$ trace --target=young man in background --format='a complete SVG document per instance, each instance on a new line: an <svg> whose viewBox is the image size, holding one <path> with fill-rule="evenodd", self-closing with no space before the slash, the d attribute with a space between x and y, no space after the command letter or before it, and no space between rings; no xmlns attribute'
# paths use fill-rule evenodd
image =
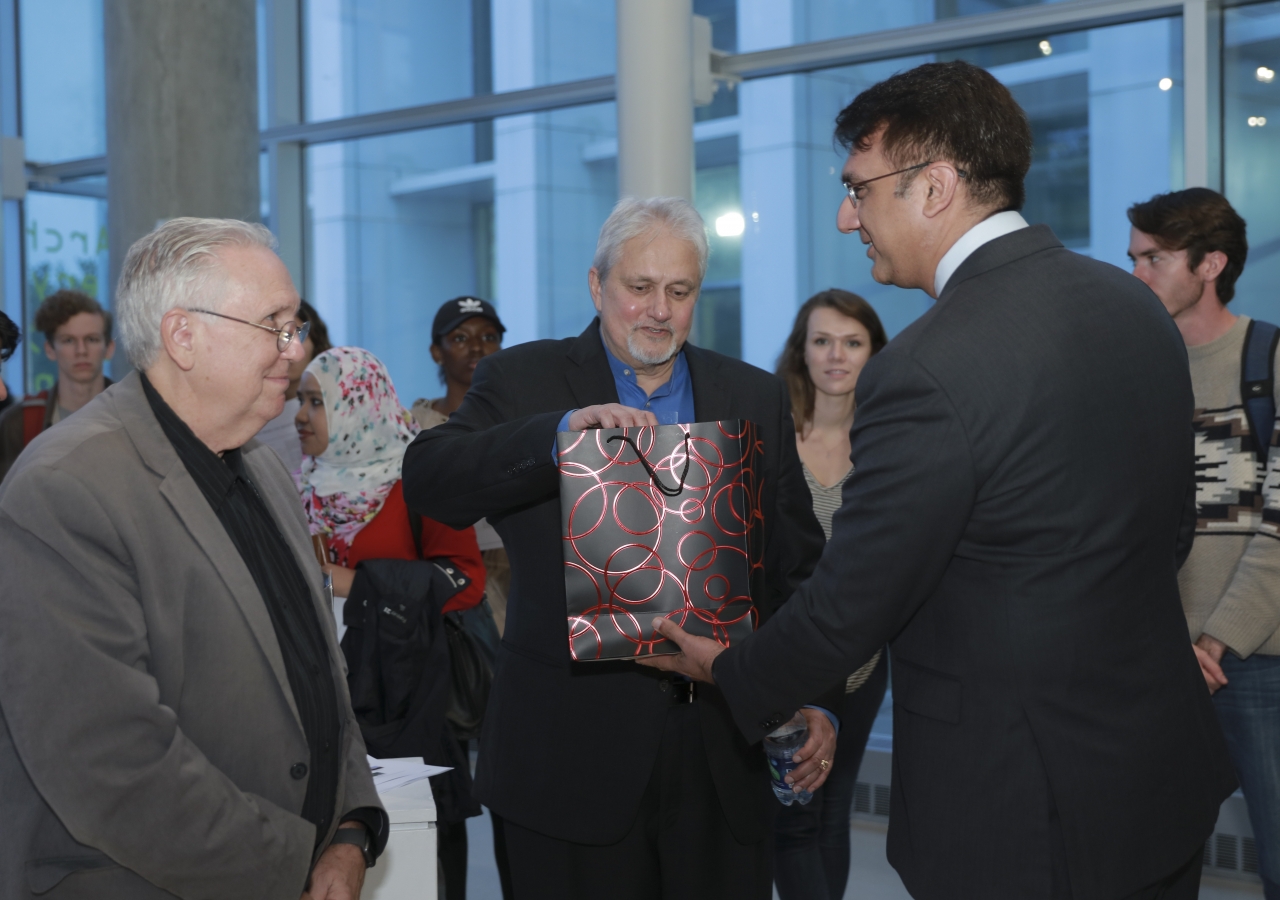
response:
<svg viewBox="0 0 1280 900"><path fill-rule="evenodd" d="M114 354L110 316L96 300L79 291L61 289L45 299L36 312L35 327L46 335L45 355L57 364L58 379L50 390L29 396L0 414L0 480L4 476L27 444L42 432L83 407L112 383L104 375L104 365Z"/></svg>
<svg viewBox="0 0 1280 900"><path fill-rule="evenodd" d="M1247 256L1246 224L1223 196L1201 187L1153 197L1127 211L1132 225L1129 252L1135 275L1150 287L1171 314L1187 346L1193 390L1196 457L1196 526L1193 547L1179 574L1180 593L1194 648L1227 740L1229 752L1247 802L1267 900L1280 898L1280 671L1280 450L1275 440L1277 330L1227 309Z"/></svg>

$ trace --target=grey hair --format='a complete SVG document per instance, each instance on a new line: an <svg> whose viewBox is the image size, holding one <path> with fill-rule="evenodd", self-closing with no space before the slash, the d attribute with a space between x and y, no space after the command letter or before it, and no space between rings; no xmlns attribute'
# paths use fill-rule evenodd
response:
<svg viewBox="0 0 1280 900"><path fill-rule="evenodd" d="M274 251L278 242L265 226L239 220L184 217L169 220L133 244L125 257L116 289L116 310L122 339L130 362L136 369L145 371L154 363L162 347L160 327L164 315L173 308L198 303L219 307L221 299L202 296L216 279L220 268L219 251L227 247L261 247Z"/></svg>
<svg viewBox="0 0 1280 900"><path fill-rule="evenodd" d="M689 201L676 197L660 197L641 200L627 197L618 202L601 229L592 265L596 269L601 282L606 281L610 270L618 262L623 246L630 240L656 229L665 228L675 236L691 243L697 253L699 266L699 280L705 277L708 262L709 248L705 223L701 216Z"/></svg>

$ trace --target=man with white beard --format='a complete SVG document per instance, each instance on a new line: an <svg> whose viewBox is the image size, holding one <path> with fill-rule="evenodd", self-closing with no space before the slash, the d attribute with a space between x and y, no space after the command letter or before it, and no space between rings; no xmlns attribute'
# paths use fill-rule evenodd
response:
<svg viewBox="0 0 1280 900"><path fill-rule="evenodd" d="M767 620L812 568L824 545L797 454L787 391L770 373L687 343L708 253L704 222L687 200L622 200L603 226L588 281L598 318L577 338L526 342L481 359L469 392L449 422L421 433L404 458L404 491L410 509L459 528L486 516L502 537L513 569L507 621L481 743L474 793L502 819L515 896L523 898L768 898L771 894L771 818L778 805L770 791L763 753L737 733L719 690L672 678L625 661L571 663L568 645L559 481L553 453L556 431L746 419L755 423L763 445L764 596L756 598L761 620ZM825 780L835 748L835 727L822 709L804 709L811 735L794 775L798 787L813 790ZM833 684L833 703L844 689Z"/></svg>

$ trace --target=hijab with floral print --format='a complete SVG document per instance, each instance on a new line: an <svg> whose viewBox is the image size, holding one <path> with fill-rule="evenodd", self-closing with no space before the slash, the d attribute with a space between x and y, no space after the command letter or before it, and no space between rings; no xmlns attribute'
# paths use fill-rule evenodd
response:
<svg viewBox="0 0 1280 900"><path fill-rule="evenodd" d="M419 430L408 410L403 407L383 363L369 351L354 347L336 347L319 355L305 368L317 381L322 392L329 433L328 447L317 457L305 456L296 477L312 534L329 536L343 556L360 530L374 518L401 475L404 453Z"/></svg>

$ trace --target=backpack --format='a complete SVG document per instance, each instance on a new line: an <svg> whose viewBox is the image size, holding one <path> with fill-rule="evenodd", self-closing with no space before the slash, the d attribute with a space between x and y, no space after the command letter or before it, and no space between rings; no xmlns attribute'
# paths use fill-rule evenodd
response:
<svg viewBox="0 0 1280 900"><path fill-rule="evenodd" d="M1277 346L1280 342L1280 328L1272 324L1252 319L1246 332L1241 367L1241 395L1244 408L1255 442L1255 452L1259 463L1266 467L1275 426L1276 408L1274 397L1275 377L1274 362Z"/></svg>

